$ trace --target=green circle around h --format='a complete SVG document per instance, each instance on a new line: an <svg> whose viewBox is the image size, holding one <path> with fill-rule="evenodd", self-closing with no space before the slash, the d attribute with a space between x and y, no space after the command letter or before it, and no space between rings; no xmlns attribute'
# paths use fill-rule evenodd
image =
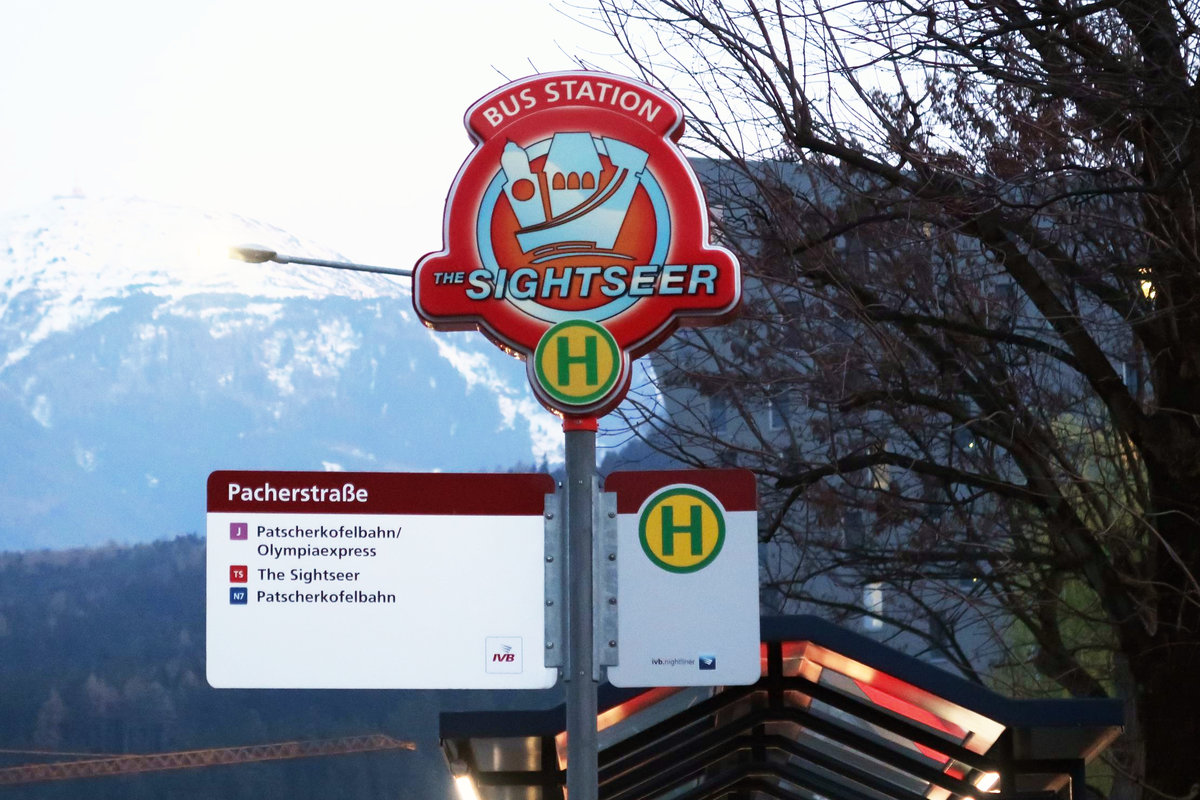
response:
<svg viewBox="0 0 1200 800"><path fill-rule="evenodd" d="M551 398L567 406L584 406L592 404L606 397L617 383L621 372L621 352L616 340L608 330L593 322L585 320L570 320L556 324L546 331L540 339L534 353L534 372L540 386ZM570 383L573 367L582 368L586 385L596 384L597 388L584 394L567 394L560 390L559 386ZM572 352L567 337L558 335L570 328L585 328L588 332L582 352ZM556 347L557 382L551 380L551 376L546 374L543 358L549 346ZM610 374L602 378L599 374L600 346L607 348L613 367Z"/></svg>
<svg viewBox="0 0 1200 800"><path fill-rule="evenodd" d="M688 573L697 571L712 563L721 551L724 542L726 527L722 508L709 495L694 489L677 487L663 491L653 497L640 516L638 529L639 541L643 550L652 563L667 571L678 573ZM662 560L649 541L650 532L646 529L649 519L664 501L677 496L683 496L698 500L713 513L717 524L717 539L711 551L701 560L691 565L681 566ZM693 504L687 521L675 521L672 506L663 506L660 513L661 519L658 532L664 555L672 555L683 538L683 545L692 549L693 554L699 555L703 551L702 534L702 513L699 506Z"/></svg>

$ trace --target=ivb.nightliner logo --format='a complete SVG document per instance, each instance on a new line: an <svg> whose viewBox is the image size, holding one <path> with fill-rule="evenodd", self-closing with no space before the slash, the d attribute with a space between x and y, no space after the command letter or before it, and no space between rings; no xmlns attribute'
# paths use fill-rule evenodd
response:
<svg viewBox="0 0 1200 800"><path fill-rule="evenodd" d="M709 244L706 208L694 173L674 143L683 132L683 112L671 98L641 83L601 73L582 72L534 76L501 88L474 104L465 120L475 147L460 171L447 199L443 251L424 256L414 270L414 306L424 322L438 329L478 328L507 350L530 361L528 371L534 390L547 407L569 416L596 416L614 407L628 389L630 360L652 349L678 325L713 324L731 316L741 298L738 263L727 250Z"/></svg>

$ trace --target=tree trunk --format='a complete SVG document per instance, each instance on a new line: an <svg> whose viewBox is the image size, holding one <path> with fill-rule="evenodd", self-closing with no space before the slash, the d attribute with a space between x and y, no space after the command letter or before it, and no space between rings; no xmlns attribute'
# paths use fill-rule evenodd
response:
<svg viewBox="0 0 1200 800"><path fill-rule="evenodd" d="M1157 541L1152 543L1153 561L1150 575L1154 587L1150 594L1153 613L1136 623L1149 638L1149 644L1128 653L1131 672L1136 686L1137 723L1144 745L1146 784L1167 797L1190 797L1200 790L1200 594L1195 580L1200 567L1200 505L1196 501L1197 471L1200 467L1194 425L1167 425L1170 435L1155 438L1146 449L1154 454L1146 459L1148 477L1156 506L1147 517L1156 526ZM1176 409L1172 413L1176 420L1189 416Z"/></svg>
<svg viewBox="0 0 1200 800"><path fill-rule="evenodd" d="M1146 797L1157 798L1157 793L1176 798L1191 796L1200 788L1200 644L1193 636L1184 641L1171 641L1167 636L1155 637L1161 644L1131 656L1131 668L1138 687L1137 705L1139 718L1136 725L1143 737L1146 781L1156 792Z"/></svg>

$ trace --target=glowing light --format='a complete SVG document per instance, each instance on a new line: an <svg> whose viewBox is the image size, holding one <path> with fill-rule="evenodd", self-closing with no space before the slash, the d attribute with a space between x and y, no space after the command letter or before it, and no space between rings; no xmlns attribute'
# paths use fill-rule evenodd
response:
<svg viewBox="0 0 1200 800"><path fill-rule="evenodd" d="M975 782L976 787L983 792L992 792L1000 779L1000 774L997 772L985 772Z"/></svg>
<svg viewBox="0 0 1200 800"><path fill-rule="evenodd" d="M1154 300L1156 295L1156 290L1151 277L1151 270L1145 266L1139 269L1139 274L1142 276L1139 285L1144 298Z"/></svg>
<svg viewBox="0 0 1200 800"><path fill-rule="evenodd" d="M473 779L468 775L462 775L454 778L455 787L460 800L482 800L479 794Z"/></svg>

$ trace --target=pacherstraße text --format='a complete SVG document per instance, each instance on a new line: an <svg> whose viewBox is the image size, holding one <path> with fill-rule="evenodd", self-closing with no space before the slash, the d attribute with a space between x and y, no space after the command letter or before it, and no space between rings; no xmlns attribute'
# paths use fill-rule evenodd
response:
<svg viewBox="0 0 1200 800"><path fill-rule="evenodd" d="M268 482L258 486L245 486L230 482L228 486L227 500L240 500L244 502L289 502L304 503L345 502L366 503L368 499L368 490L350 483L346 483L339 487L322 487L317 485L296 487L277 487Z"/></svg>

